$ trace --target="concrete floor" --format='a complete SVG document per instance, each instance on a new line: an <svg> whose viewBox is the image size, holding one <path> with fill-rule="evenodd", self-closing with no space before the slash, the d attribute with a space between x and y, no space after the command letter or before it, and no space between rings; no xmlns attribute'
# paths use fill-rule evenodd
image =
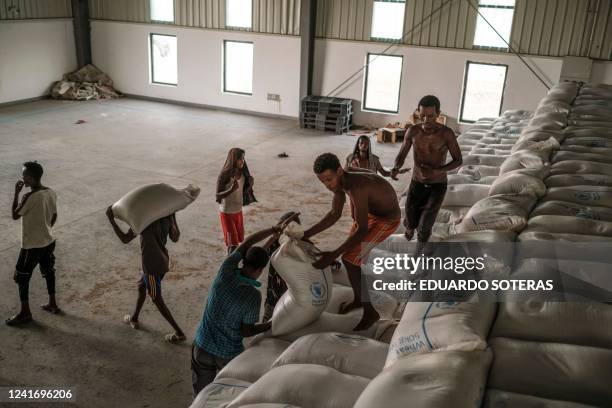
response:
<svg viewBox="0 0 612 408"><path fill-rule="evenodd" d="M0 228L0 317L5 318L17 311L18 295L12 276L20 245L20 223L10 219L10 208L14 187L24 161L37 160L45 167L43 182L58 192L57 257L57 293L62 315L49 315L36 309L46 298L45 284L37 269L32 279L30 296L35 322L17 329L0 324L0 386L11 385L77 387L77 402L70 407L186 407L191 403L190 346L206 300L211 281L225 252L214 198L215 180L230 147L243 147L255 181L255 192L260 202L245 211L246 233L271 225L286 210L301 210L303 222L309 226L328 210L332 197L311 171L315 156L329 150L343 158L351 151L356 137L333 135L299 129L296 121L266 118L126 99L101 102L64 102L47 100L0 109ZM178 244L169 244L171 269L162 286L167 304L188 336L188 342L178 346L165 343L162 338L171 329L147 298L141 317L142 330L135 332L122 323L122 316L133 308L140 271L139 244L122 245L114 235L104 215L105 208L135 186L155 182L166 182L181 188L191 182L203 188L197 201L177 216L183 234ZM318 238L322 249L337 245L350 225L348 208L340 224ZM373 145L385 165L390 168L399 145ZM284 151L291 156L282 160L275 156ZM397 188L406 184L407 175ZM74 124L80 118L87 123Z"/></svg>

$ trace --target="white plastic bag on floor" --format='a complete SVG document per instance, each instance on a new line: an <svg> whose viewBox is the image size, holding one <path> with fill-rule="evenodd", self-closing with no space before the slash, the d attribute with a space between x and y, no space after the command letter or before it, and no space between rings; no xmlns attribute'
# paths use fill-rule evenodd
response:
<svg viewBox="0 0 612 408"><path fill-rule="evenodd" d="M474 205L468 212L456 229L460 233L475 231L490 230L496 230L520 232L527 224L529 213L537 201L535 194L526 193L524 194L501 194L488 197L481 200Z"/></svg>
<svg viewBox="0 0 612 408"><path fill-rule="evenodd" d="M122 221L126 222L135 233L139 234L148 226L155 221L170 215L185 208L197 198L200 192L199 188L192 185L180 190L164 183L145 185L132 190L115 203L112 207L114 217Z"/></svg>
<svg viewBox="0 0 612 408"><path fill-rule="evenodd" d="M237 397L249 387L252 383L236 379L226 378L219 381L215 381L204 388L200 392L189 408L218 408L231 401Z"/></svg>
<svg viewBox="0 0 612 408"><path fill-rule="evenodd" d="M356 335L336 333L320 333L304 336L297 340L277 358L273 365L275 367L292 364L314 364L327 366L344 374L353 375L369 378L375 378L383 368L388 351L389 345L375 340Z"/></svg>
<svg viewBox="0 0 612 408"><path fill-rule="evenodd" d="M326 366L311 364L292 364L277 367L270 371L229 404L227 408L234 408L243 407L252 404L280 403L298 407L311 408L352 408L359 396L365 388L370 380L362 377L343 374L334 369Z"/></svg>
<svg viewBox="0 0 612 408"><path fill-rule="evenodd" d="M456 408L472 408L479 407L482 400L492 356L490 351L473 351L469 352L455 351L433 353L416 355L400 359L391 366L384 369L382 373L370 382L359 398L354 408L404 408L408 407L429 408L451 407Z"/></svg>
<svg viewBox="0 0 612 408"><path fill-rule="evenodd" d="M473 298L466 302L408 302L401 319L390 344L385 367L391 366L399 359L415 354L456 350L466 351L483 350L487 347L486 339L496 311L496 303L479 302Z"/></svg>
<svg viewBox="0 0 612 408"><path fill-rule="evenodd" d="M488 196L489 190L489 186L480 184L464 184L462 185L448 185L444 199L443 204L444 207L449 206L465 207L470 206L482 199Z"/></svg>
<svg viewBox="0 0 612 408"><path fill-rule="evenodd" d="M311 264L316 261L316 248L312 245L301 240L289 238L288 235L299 235L300 225L293 223L286 228L286 234L281 239L281 247L271 256L271 262L277 272L287 283L288 289L280 298L273 312L271 334L275 336L291 332L312 323L323 313L332 294L333 283L331 271L329 267L323 270L315 269Z"/></svg>
<svg viewBox="0 0 612 408"><path fill-rule="evenodd" d="M290 345L290 342L274 338L264 338L255 343L229 362L218 374L216 378L219 379L229 378L253 383L271 369L274 362Z"/></svg>
<svg viewBox="0 0 612 408"><path fill-rule="evenodd" d="M525 341L503 338L493 338L490 343L495 357L490 371L488 387L529 395L537 395L544 398L573 401L596 406L608 406L612 398L612 387L610 387L610 367L612 367L612 350L568 344Z"/></svg>

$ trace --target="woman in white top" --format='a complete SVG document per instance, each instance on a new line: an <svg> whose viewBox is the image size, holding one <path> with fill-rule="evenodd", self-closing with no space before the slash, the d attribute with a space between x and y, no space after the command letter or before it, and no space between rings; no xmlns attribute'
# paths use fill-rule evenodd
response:
<svg viewBox="0 0 612 408"><path fill-rule="evenodd" d="M250 174L245 159L245 150L238 148L232 148L229 152L224 166L217 180L216 196L216 200L220 205L219 209L221 225L223 230L224 238L229 253L239 245L244 239L244 229L242 208L246 205L256 202L253 192L253 178Z"/></svg>

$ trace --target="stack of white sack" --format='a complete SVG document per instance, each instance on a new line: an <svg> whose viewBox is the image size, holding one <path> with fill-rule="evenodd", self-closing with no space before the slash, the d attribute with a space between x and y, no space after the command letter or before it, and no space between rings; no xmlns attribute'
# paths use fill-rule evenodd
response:
<svg viewBox="0 0 612 408"><path fill-rule="evenodd" d="M407 303L402 317L389 345L389 351L385 364L385 368L395 364L397 360L413 354L447 351L465 351L484 350L487 346L487 336L496 312L496 303L480 302L473 296L468 302L411 302Z"/></svg>
<svg viewBox="0 0 612 408"><path fill-rule="evenodd" d="M543 215L549 215L568 216L585 219L605 221L606 222L612 222L612 208L600 206L594 206L583 203L576 203L557 200L546 200L537 205L530 214L532 218Z"/></svg>
<svg viewBox="0 0 612 408"><path fill-rule="evenodd" d="M371 408L375 407L396 408L403 408L409 406L424 408L453 407L458 408L472 408L478 406L482 400L492 356L489 350L483 351L450 351L412 355L401 358L392 365L385 368L380 375L370 382L357 401L354 408Z"/></svg>
<svg viewBox="0 0 612 408"><path fill-rule="evenodd" d="M173 214L185 208L197 198L200 192L198 187L191 185L181 190L164 183L157 184L150 184L139 187L129 192L116 202L112 207L114 217L128 224L135 233L139 234L148 226L155 221Z"/></svg>
<svg viewBox="0 0 612 408"><path fill-rule="evenodd" d="M390 345L358 335L331 332L306 335L293 342L274 362L272 368L295 364L315 364L329 367L341 373L371 379L377 376L383 368L388 351Z"/></svg>
<svg viewBox="0 0 612 408"><path fill-rule="evenodd" d="M481 200L471 208L463 219L457 226L456 230L460 233L465 232L489 230L495 230L519 232L526 226L529 213L534 206L537 200L537 196L533 193L522 192L517 194L501 194L487 197Z"/></svg>
<svg viewBox="0 0 612 408"><path fill-rule="evenodd" d="M344 374L327 366L312 364L291 364L277 367L271 370L223 408L235 408L248 406L291 407L344 408L353 408L357 400L370 381L370 379L359 376Z"/></svg>
<svg viewBox="0 0 612 408"><path fill-rule="evenodd" d="M497 408L501 407L506 408L598 408L591 405L586 405L584 404L538 397L530 395L521 394L493 389L490 389L486 392L482 408Z"/></svg>
<svg viewBox="0 0 612 408"><path fill-rule="evenodd" d="M530 341L500 337L495 337L490 342L495 357L490 372L488 384L489 388L548 399L566 401L595 406L608 406L612 398L612 389L609 385L610 371L612 364L612 350L598 347L552 342Z"/></svg>
<svg viewBox="0 0 612 408"><path fill-rule="evenodd" d="M287 284L288 289L280 298L273 312L271 335L276 336L289 333L308 325L316 320L324 311L332 295L333 290L332 275L329 267L322 270L316 269L312 265L316 260L318 250L312 245L298 238L303 233L299 224L293 223L287 227L285 234L280 238L281 247L271 256L271 263L277 272ZM289 238L293 235L297 238Z"/></svg>
<svg viewBox="0 0 612 408"><path fill-rule="evenodd" d="M200 392L192 403L188 408L221 408L226 406L248 388L252 384L245 381L228 378L222 378L224 379L215 380L203 389Z"/></svg>

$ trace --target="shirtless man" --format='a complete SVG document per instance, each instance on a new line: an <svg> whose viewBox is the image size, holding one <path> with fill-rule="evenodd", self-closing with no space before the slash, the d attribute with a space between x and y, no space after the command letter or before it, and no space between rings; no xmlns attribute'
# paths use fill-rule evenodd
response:
<svg viewBox="0 0 612 408"><path fill-rule="evenodd" d="M406 228L405 236L409 240L413 239L414 231L417 230L417 252L421 252L431 236L432 228L443 201L447 187L447 172L457 168L462 165L462 155L454 133L450 128L440 124L436 121L440 113L440 102L437 97L429 95L422 98L419 103L418 108L421 123L408 128L402 145L395 161L395 165L391 172L391 177L395 179L410 150L414 145L414 168L406 203L404 224ZM446 164L447 152L449 152L453 160Z"/></svg>
<svg viewBox="0 0 612 408"><path fill-rule="evenodd" d="M367 290L363 291L364 297L362 301L361 278L361 267L363 260L367 260L368 253L379 243L383 241L396 230L400 222L401 216L396 192L389 182L367 170L354 168L343 169L338 158L334 154L326 153L319 156L315 161L313 168L320 181L334 194L331 209L319 222L304 232L303 239L307 240L334 225L341 217L347 193L351 204L354 223L346 240L335 250L321 253L319 259L312 265L319 270L330 265L341 255L354 293L354 302L344 307L341 313L346 313L351 310L363 306L364 311L363 318L353 330L357 331L367 329L379 319L379 315L370 302Z"/></svg>

